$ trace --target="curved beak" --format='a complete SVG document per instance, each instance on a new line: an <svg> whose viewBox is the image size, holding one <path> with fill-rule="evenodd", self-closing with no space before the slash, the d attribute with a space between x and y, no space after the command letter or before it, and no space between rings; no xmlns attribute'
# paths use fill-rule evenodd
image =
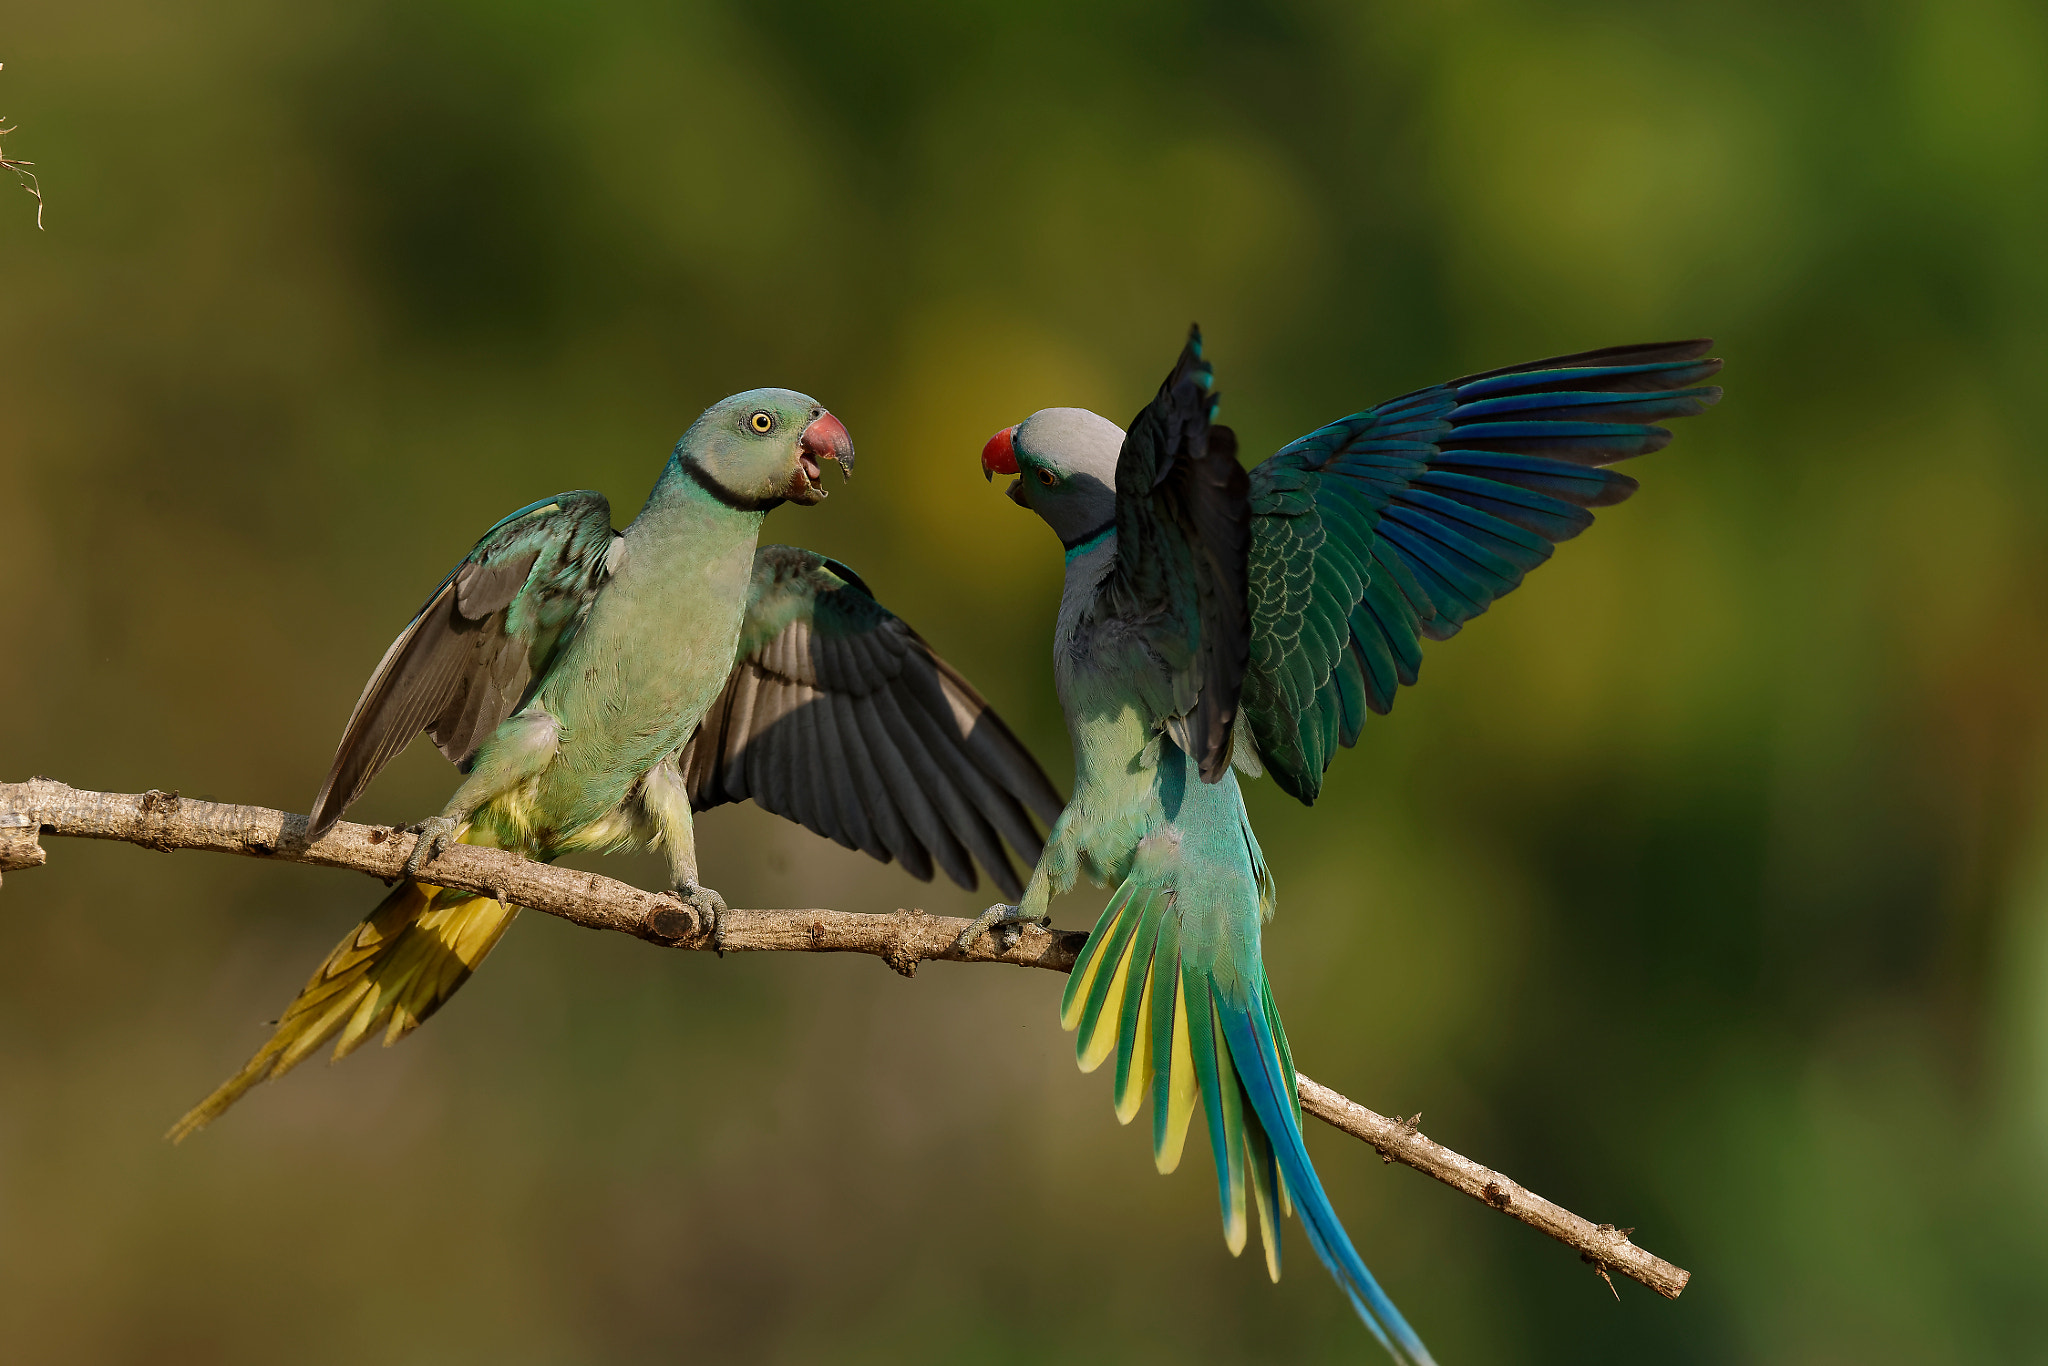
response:
<svg viewBox="0 0 2048 1366"><path fill-rule="evenodd" d="M985 445L982 454L982 466L986 480L991 480L996 473L1018 475L1020 471L1014 450L1013 437L1016 428L1014 425L997 432Z"/></svg>
<svg viewBox="0 0 2048 1366"><path fill-rule="evenodd" d="M828 411L822 411L804 429L800 437L799 447L810 459L814 466L826 459L834 460L842 471L842 482L850 479L855 459L855 451L849 434L843 423Z"/></svg>

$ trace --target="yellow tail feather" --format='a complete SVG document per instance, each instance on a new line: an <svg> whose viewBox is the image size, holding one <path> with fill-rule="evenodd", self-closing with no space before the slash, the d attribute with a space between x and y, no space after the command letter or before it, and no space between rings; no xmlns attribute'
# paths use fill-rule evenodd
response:
<svg viewBox="0 0 2048 1366"><path fill-rule="evenodd" d="M1241 1255L1248 1236L1246 1197L1246 1131L1242 1091L1230 1063L1230 1052L1213 1004L1210 1019L1212 1045L1221 1073L1217 1099L1222 1116L1226 1180L1224 1193L1225 1237L1227 1247L1233 1257Z"/></svg>
<svg viewBox="0 0 2048 1366"><path fill-rule="evenodd" d="M1278 1283L1281 1273L1280 1210L1275 1208L1276 1195L1284 1209L1285 1202L1284 1185L1275 1169L1270 1143L1261 1127L1247 1126L1245 1135L1249 1161L1256 1167L1251 1185L1255 1201L1267 1271L1272 1282Z"/></svg>
<svg viewBox="0 0 2048 1366"><path fill-rule="evenodd" d="M1185 980L1176 985L1176 1008L1168 1070L1168 1116L1163 1143L1155 1152L1155 1165L1160 1174L1171 1174L1178 1166L1199 1093L1192 1056L1190 1035L1187 1020Z"/></svg>
<svg viewBox="0 0 2048 1366"><path fill-rule="evenodd" d="M1127 902L1125 907L1118 908L1116 916L1101 924L1084 947L1082 960L1077 963L1073 978L1063 1000L1061 1019L1062 1031L1070 1031L1076 1028L1084 1011L1096 977L1103 964L1103 954L1098 950L1113 937L1116 925L1128 907ZM1083 1071L1093 1070L1084 1066Z"/></svg>
<svg viewBox="0 0 2048 1366"><path fill-rule="evenodd" d="M1126 1087L1114 1099L1116 1117L1120 1124L1128 1124L1135 1117L1152 1082L1153 1066L1151 1055L1151 1002L1155 961L1148 960L1139 992L1132 1060L1128 1071Z"/></svg>
<svg viewBox="0 0 2048 1366"><path fill-rule="evenodd" d="M356 1049L388 1017L384 1043L391 1046L439 1008L481 962L515 917L518 907L463 891L407 881L399 886L331 952L281 1017L272 1036L238 1072L177 1122L166 1136L178 1143L222 1114L257 1083L282 1076L339 1033L333 1055L336 1061Z"/></svg>
<svg viewBox="0 0 2048 1366"><path fill-rule="evenodd" d="M1097 1016L1091 1034L1081 1042L1077 1054L1078 1067L1084 1073L1090 1073L1097 1069L1116 1047L1133 949L1138 941L1134 934L1125 944L1114 968L1103 1006Z"/></svg>

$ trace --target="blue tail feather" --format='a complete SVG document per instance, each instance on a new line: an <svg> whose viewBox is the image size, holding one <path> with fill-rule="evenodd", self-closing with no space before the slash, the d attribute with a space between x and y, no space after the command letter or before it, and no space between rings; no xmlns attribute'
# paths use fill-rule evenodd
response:
<svg viewBox="0 0 2048 1366"><path fill-rule="evenodd" d="M1293 1072L1283 1070L1265 1002L1256 1010L1232 1006L1216 998L1215 1010L1244 1090L1273 1149L1280 1172L1316 1254L1351 1299L1360 1316L1396 1360L1416 1366L1435 1366L1425 1346L1368 1270L1350 1240L1321 1185L1307 1153L1297 1118Z"/></svg>

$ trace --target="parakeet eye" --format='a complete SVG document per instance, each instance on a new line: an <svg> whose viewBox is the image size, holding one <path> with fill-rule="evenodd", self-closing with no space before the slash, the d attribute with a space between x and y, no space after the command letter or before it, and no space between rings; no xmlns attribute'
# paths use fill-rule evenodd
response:
<svg viewBox="0 0 2048 1366"><path fill-rule="evenodd" d="M1037 478L1042 485L1049 487L1055 486L1059 481L1057 475L1049 469L1041 468L1037 471Z"/></svg>
<svg viewBox="0 0 2048 1366"><path fill-rule="evenodd" d="M767 433L774 427L774 420L772 415L765 411L756 411L750 419L750 426L758 433Z"/></svg>

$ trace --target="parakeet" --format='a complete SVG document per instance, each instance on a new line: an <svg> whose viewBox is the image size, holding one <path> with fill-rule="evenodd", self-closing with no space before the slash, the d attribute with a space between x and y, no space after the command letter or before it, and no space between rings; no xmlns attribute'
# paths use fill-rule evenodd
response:
<svg viewBox="0 0 2048 1366"><path fill-rule="evenodd" d="M544 861L572 851L656 847L666 852L674 893L716 924L725 903L700 882L691 813L746 799L927 880L936 866L971 889L977 860L1012 895L1022 889L1002 842L1033 860L1062 801L1042 769L977 692L841 564L799 548L756 545L764 515L780 503L818 504L824 459L850 477L855 452L845 426L811 397L767 388L732 396L706 410L677 443L638 519L618 533L602 494L573 491L529 505L492 527L431 595L380 661L354 710L310 818L309 839L323 834L422 728L467 776L441 813L422 823L402 882L325 960L249 1063L172 1128L178 1140L212 1120L257 1082L283 1074L336 1035L338 1059L383 1027L387 1046L440 1008L497 943L518 908L416 879L421 867L449 840L507 849Z"/></svg>
<svg viewBox="0 0 2048 1366"><path fill-rule="evenodd" d="M1302 1139L1291 1052L1261 963L1261 931L1275 910L1275 886L1247 817L1232 765L1311 803L1337 746L1354 744L1369 711L1387 712L1398 685L1416 682L1421 640L1447 638L1592 521L1590 508L1622 501L1637 484L1602 465L1662 447L1670 435L1654 421L1698 413L1719 398L1705 341L1610 348L1452 380L1340 420L1291 443L1249 473L1237 461L1235 435L1211 422L1217 398L1196 330L1156 397L1125 430L1085 409L1049 408L994 436L982 453L985 474L1015 474L1008 494L1059 534L1067 564L1054 648L1055 676L1076 759L1075 789L1017 906L996 905L961 938L1047 919L1048 902L1082 876L1116 888L1075 966L1061 1005L1084 1072L1115 1058L1115 1113L1128 1123L1150 1091L1157 1168L1175 1168L1196 1105L1205 1112L1230 1251L1241 1252L1255 1207L1270 1276L1280 1275L1279 1211L1298 1209L1314 1250L1397 1361L1429 1362L1425 1346L1368 1272L1323 1191Z"/></svg>

